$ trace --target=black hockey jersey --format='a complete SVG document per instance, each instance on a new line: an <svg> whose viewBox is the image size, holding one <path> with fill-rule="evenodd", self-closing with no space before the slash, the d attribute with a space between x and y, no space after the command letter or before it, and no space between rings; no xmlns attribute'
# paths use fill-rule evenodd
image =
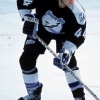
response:
<svg viewBox="0 0 100 100"><path fill-rule="evenodd" d="M40 26L42 31L46 31L53 34L66 34L66 38L68 42L69 41L78 48L84 41L85 40L85 36L86 32L85 33L86 27L86 17L85 12L83 8L79 3L77 0L75 0L75 1L71 6L67 7L67 6L63 8L59 8L58 5L58 1L56 0L17 0L17 5L20 15L22 19L23 20L24 20L24 16L25 14L29 14L32 13L32 10L35 9L39 20L39 26Z"/></svg>

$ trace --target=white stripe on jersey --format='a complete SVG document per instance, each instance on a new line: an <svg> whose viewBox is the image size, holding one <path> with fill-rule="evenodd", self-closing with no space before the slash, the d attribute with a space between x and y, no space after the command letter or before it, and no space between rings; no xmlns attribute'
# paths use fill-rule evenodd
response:
<svg viewBox="0 0 100 100"><path fill-rule="evenodd" d="M66 40L62 48L64 48L68 50L68 51L72 51L73 54L77 49L76 45L73 43L67 40Z"/></svg>
<svg viewBox="0 0 100 100"><path fill-rule="evenodd" d="M84 10L80 4L79 4L77 0L75 0L75 1L69 8L71 9L75 16L78 23L82 25L84 25L86 21L86 15Z"/></svg>
<svg viewBox="0 0 100 100"><path fill-rule="evenodd" d="M31 14L32 10L22 9L18 11L20 12L19 13L22 19L23 19L25 14Z"/></svg>

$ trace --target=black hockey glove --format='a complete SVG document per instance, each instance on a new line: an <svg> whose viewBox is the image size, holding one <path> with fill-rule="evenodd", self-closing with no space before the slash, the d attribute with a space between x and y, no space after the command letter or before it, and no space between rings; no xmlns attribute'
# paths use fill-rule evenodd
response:
<svg viewBox="0 0 100 100"><path fill-rule="evenodd" d="M27 13L24 17L25 21L23 27L23 33L28 35L30 38L34 38L35 33L33 36L33 30L36 22L37 24L38 22L38 18L37 20L36 15L28 14Z"/></svg>
<svg viewBox="0 0 100 100"><path fill-rule="evenodd" d="M53 63L54 65L61 69L65 69L64 66L64 65L68 65L70 61L72 55L73 54L64 48L62 49L61 49L58 56L60 58L54 58Z"/></svg>

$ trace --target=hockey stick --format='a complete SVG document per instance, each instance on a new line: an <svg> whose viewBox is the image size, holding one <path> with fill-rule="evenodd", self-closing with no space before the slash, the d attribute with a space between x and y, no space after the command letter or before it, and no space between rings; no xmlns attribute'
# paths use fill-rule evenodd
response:
<svg viewBox="0 0 100 100"><path fill-rule="evenodd" d="M35 36L36 39L47 49L48 49L48 50L53 56L58 58L58 57L54 51L41 39L37 34L36 36L36 32L38 24L39 23L35 23L33 33L33 38ZM77 79L84 87L96 100L100 100L97 96L96 94L95 94L83 83L74 73L67 65L63 66L73 75L73 77ZM29 20L28 19L28 21L29 21Z"/></svg>
<svg viewBox="0 0 100 100"><path fill-rule="evenodd" d="M81 83L84 87L96 100L100 100L96 95L97 94L95 94L82 82L74 73L66 64L65 67L68 71L70 71L71 74ZM48 51L56 57L58 57L54 51L53 53L53 51L41 38L37 35L35 36L38 41L47 49L48 49Z"/></svg>

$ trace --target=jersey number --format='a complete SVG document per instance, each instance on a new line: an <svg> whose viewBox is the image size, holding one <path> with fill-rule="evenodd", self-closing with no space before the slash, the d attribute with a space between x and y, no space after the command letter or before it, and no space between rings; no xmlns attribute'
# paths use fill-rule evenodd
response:
<svg viewBox="0 0 100 100"><path fill-rule="evenodd" d="M81 28L77 31L76 32L74 35L75 36L78 38L82 36L85 38L85 31L82 35L82 28Z"/></svg>
<svg viewBox="0 0 100 100"><path fill-rule="evenodd" d="M26 6L30 5L33 1L34 0L24 0L23 5Z"/></svg>

